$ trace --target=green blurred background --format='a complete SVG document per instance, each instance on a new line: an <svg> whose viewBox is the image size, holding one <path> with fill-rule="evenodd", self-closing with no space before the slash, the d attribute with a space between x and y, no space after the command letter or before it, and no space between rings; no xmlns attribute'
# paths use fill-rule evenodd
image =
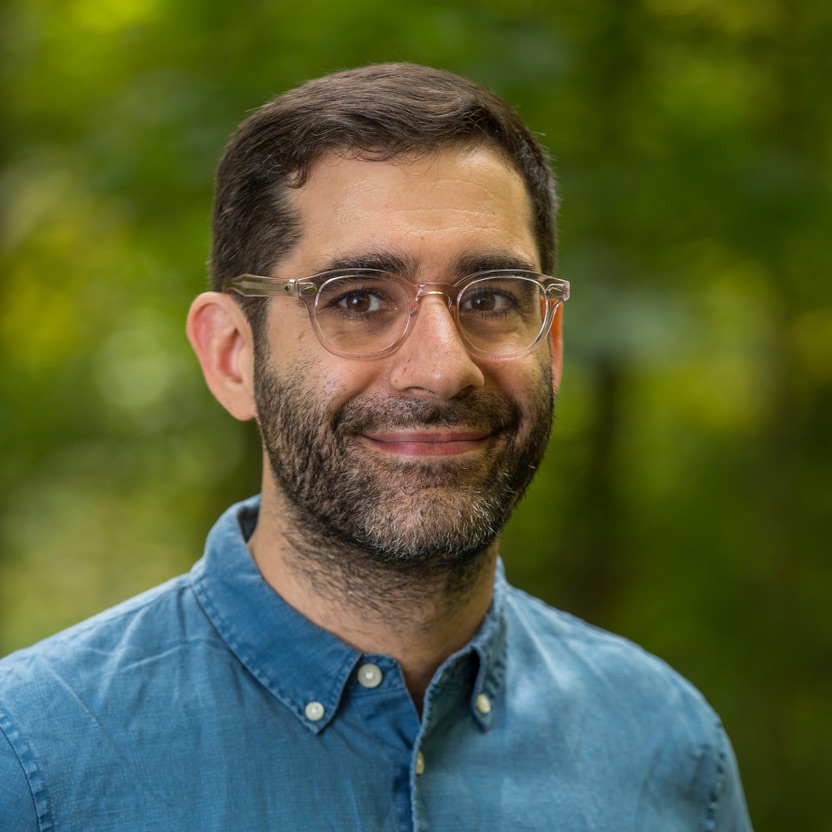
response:
<svg viewBox="0 0 832 832"><path fill-rule="evenodd" d="M0 654L17 648L186 569L199 555L208 526L226 505L257 490L259 446L251 425L237 425L209 398L183 334L188 301L204 287L213 168L230 131L247 112L278 91L331 70L382 60L411 60L445 67L481 81L512 102L553 153L563 196L560 274L573 282L573 297L566 310L567 357L555 437L541 474L508 530L503 548L511 578L552 603L638 641L670 662L701 688L722 716L735 743L757 832L832 830L828 800L832 769L832 533L832 250L830 88L832 77L832 9L828 0L490 0L477 3L351 1L181 0L7 0L2 9L0 312Z"/></svg>

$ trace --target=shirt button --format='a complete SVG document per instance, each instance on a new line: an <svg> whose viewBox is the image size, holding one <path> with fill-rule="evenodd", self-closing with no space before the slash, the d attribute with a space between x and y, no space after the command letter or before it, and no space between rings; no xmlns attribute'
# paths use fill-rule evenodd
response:
<svg viewBox="0 0 832 832"><path fill-rule="evenodd" d="M359 668L358 673L358 680L361 685L366 688L374 688L381 684L383 676L381 669L376 664L370 663L366 663Z"/></svg>
<svg viewBox="0 0 832 832"><path fill-rule="evenodd" d="M425 768L425 761L424 756L421 751L417 753L415 767L415 771L416 775L420 775L424 772Z"/></svg>
<svg viewBox="0 0 832 832"><path fill-rule="evenodd" d="M492 706L489 698L484 694L480 694L476 697L475 704L477 711L483 715L489 714L492 710Z"/></svg>
<svg viewBox="0 0 832 832"><path fill-rule="evenodd" d="M320 702L312 701L305 706L305 715L308 720L315 722L323 718L325 711L324 707Z"/></svg>

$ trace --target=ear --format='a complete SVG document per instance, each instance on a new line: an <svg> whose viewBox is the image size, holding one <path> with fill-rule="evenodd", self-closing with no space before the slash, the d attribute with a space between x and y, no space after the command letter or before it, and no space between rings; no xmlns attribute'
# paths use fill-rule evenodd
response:
<svg viewBox="0 0 832 832"><path fill-rule="evenodd" d="M550 347L552 366L552 376L554 388L557 392L560 386L563 352L562 328L563 310L564 306L561 302L556 311L555 316L550 333Z"/></svg>
<svg viewBox="0 0 832 832"><path fill-rule="evenodd" d="M250 327L241 308L229 295L216 292L207 292L198 296L192 303L187 320L186 333L198 359L207 385L216 399L231 415L240 420L254 419L255 411L253 387L253 340Z"/></svg>

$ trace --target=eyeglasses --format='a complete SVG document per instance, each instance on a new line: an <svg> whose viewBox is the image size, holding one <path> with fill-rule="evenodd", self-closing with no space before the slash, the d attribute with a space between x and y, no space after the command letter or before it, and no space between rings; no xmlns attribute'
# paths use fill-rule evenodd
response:
<svg viewBox="0 0 832 832"><path fill-rule="evenodd" d="M566 281L528 271L503 269L480 272L462 278L453 284L433 283L416 284L398 275L379 270L359 269L327 271L301 279L283 279L244 274L231 280L225 289L247 297L268 297L287 296L305 303L314 328L323 346L334 355L352 358L378 358L392 353L406 338L418 313L420 299L430 296L441 297L452 313L460 334L470 353L494 359L512 359L524 357L539 347L550 331L558 306L569 298L570 286Z"/></svg>

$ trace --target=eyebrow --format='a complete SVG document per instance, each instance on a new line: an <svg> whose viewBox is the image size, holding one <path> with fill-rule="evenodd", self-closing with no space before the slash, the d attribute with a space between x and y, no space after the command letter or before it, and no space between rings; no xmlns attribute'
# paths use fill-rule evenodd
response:
<svg viewBox="0 0 832 832"><path fill-rule="evenodd" d="M455 263L455 269L458 275L463 276L479 272L493 270L520 270L534 272L539 270L537 265L523 257L502 252L475 252L460 256Z"/></svg>
<svg viewBox="0 0 832 832"><path fill-rule="evenodd" d="M323 270L327 271L336 270L365 269L372 269L405 276L414 274L417 270L415 261L410 258L390 252L368 252L335 258L328 262Z"/></svg>
<svg viewBox="0 0 832 832"><path fill-rule="evenodd" d="M388 251L378 251L333 258L320 271L360 269L373 269L407 277L411 277L418 273L418 265L414 258ZM453 262L452 269L457 277L462 277L479 272L493 270L518 270L538 272L537 264L523 257L503 252L486 252L464 253Z"/></svg>

